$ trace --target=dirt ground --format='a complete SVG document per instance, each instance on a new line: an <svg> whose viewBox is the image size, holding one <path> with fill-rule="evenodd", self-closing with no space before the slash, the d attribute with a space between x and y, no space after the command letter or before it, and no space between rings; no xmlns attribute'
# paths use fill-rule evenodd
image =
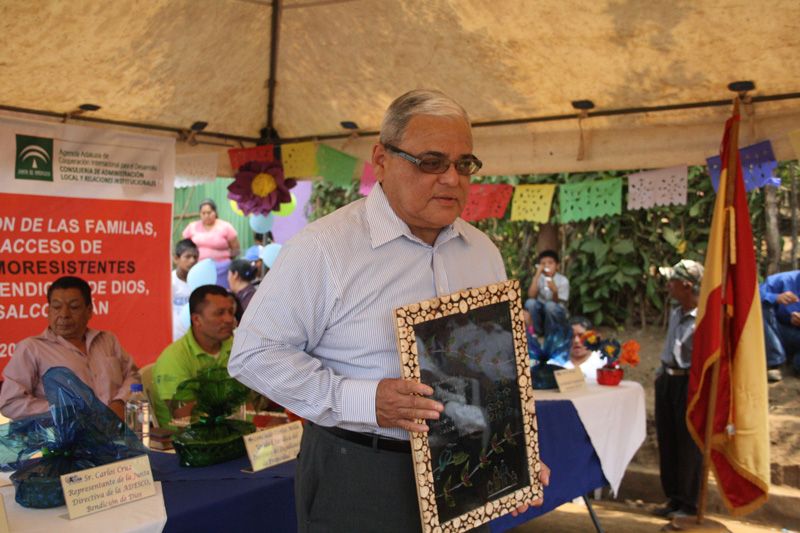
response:
<svg viewBox="0 0 800 533"><path fill-rule="evenodd" d="M650 533L659 531L668 521L653 516L643 508L619 502L603 500L591 503L604 532ZM596 530L583 503L568 503L540 517L525 523L511 530L512 533L564 533L587 532L594 533ZM729 517L708 514L709 519L717 521L734 533L765 533L777 531L774 527L747 523L739 520L734 520Z"/></svg>
<svg viewBox="0 0 800 533"><path fill-rule="evenodd" d="M800 379L797 375L784 371L784 381L769 384L769 397L770 457L773 485L787 485L800 488ZM660 365L660 358L666 338L666 328L650 325L644 329L632 328L616 333L613 329L598 328L604 337L614 336L622 342L629 340L637 340L641 346L639 365L630 369L626 368L625 379L636 381L642 384L645 390L647 413L647 438L632 462L637 464L657 467L658 460L654 420L654 385L655 371Z"/></svg>

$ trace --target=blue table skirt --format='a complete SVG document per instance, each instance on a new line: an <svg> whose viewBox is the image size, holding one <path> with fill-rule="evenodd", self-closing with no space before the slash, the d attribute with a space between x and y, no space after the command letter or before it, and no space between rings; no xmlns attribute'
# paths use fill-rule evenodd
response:
<svg viewBox="0 0 800 533"><path fill-rule="evenodd" d="M150 455L155 480L162 482L162 490L168 519L164 529L164 533L214 531L261 531L292 532L297 530L294 500L294 483L295 461L285 463L254 473L242 472L251 468L247 457L212 466L199 468L179 467L177 455L152 451Z"/></svg>
<svg viewBox="0 0 800 533"><path fill-rule="evenodd" d="M572 403L568 401L536 401L541 459L551 470L550 485L544 488L544 505L530 510L516 518L509 514L490 522L491 532L505 531L546 513L567 502L608 484L603 474L599 459Z"/></svg>
<svg viewBox="0 0 800 533"><path fill-rule="evenodd" d="M155 452L151 452L151 460L155 479L162 482L162 489L168 518L164 532L233 531L253 530L258 531L292 532L297 530L293 488L295 465L294 460L253 474L242 472L251 468L247 458L201 468L179 467L177 455ZM603 475L598 457L571 402L567 401L541 401L536 404L537 408L541 458L552 470L549 487L544 489L544 505L517 517L507 515L489 523L493 532L505 531L543 514L563 504L608 484Z"/></svg>

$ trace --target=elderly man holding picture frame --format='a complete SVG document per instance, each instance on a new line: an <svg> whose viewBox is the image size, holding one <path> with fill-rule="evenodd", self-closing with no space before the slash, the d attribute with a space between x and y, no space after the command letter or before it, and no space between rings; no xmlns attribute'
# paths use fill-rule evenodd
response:
<svg viewBox="0 0 800 533"><path fill-rule="evenodd" d="M437 90L415 90L401 96L391 104L382 121L380 140L373 146L372 163L378 184L369 195L313 223L284 245L273 267L250 304L237 331L229 366L231 375L307 420L298 459L295 489L299 531L346 531L363 530L408 532L422 530L408 432L428 432L428 425L417 420L438 420L444 406L430 398L434 389L416 381L402 379L393 312L399 306L507 280L501 254L487 236L459 218L467 202L470 178L483 165L472 153L472 135L468 115L461 105ZM540 477L546 486L550 472L544 467Z"/></svg>

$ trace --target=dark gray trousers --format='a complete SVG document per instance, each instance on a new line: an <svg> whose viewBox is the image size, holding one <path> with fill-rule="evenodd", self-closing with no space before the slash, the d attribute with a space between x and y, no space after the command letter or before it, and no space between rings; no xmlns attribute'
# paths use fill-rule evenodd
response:
<svg viewBox="0 0 800 533"><path fill-rule="evenodd" d="M379 450L353 443L333 435L308 421L305 426L298 458L295 479L295 495L299 533L346 532L414 533L422 530L411 454ZM472 531L489 531L488 524Z"/></svg>
<svg viewBox="0 0 800 533"><path fill-rule="evenodd" d="M659 452L661 484L666 496L672 500L677 500L688 506L697 507L702 474L702 453L692 438L688 430L685 419L687 408L687 403L689 376L672 376L662 373L655 381L655 420Z"/></svg>

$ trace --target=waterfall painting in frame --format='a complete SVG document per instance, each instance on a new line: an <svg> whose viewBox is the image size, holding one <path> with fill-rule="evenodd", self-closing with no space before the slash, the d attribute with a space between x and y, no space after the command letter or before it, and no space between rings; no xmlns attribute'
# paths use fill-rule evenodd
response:
<svg viewBox="0 0 800 533"><path fill-rule="evenodd" d="M542 496L542 486L538 476L541 469L535 409L518 279L479 288L473 288L395 309L395 323L404 378L423 382L434 389L433 398L446 407L438 420L425 420L430 432L410 434L423 531L459 532L468 530L507 513Z"/></svg>

